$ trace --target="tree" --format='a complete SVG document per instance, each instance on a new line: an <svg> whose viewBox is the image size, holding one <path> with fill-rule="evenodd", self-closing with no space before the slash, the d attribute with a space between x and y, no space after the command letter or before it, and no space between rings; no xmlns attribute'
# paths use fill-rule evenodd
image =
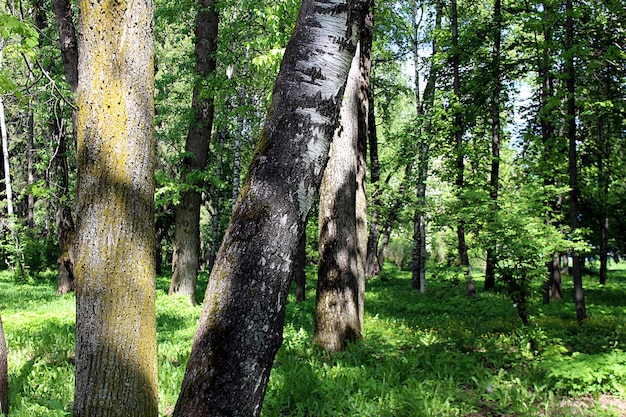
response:
<svg viewBox="0 0 626 417"><path fill-rule="evenodd" d="M565 71L567 95L566 101L567 105L566 118L567 122L568 152L568 168L570 193L569 210L569 223L571 233L575 235L578 227L578 209L579 189L577 179L577 146L576 119L577 113L576 109L575 88L574 45L574 26L573 7L572 0L566 0L566 48ZM573 259L572 274L574 285L576 312L578 322L582 323L586 317L586 312L584 298L580 260L579 254L573 249L571 254Z"/></svg>
<svg viewBox="0 0 626 417"><path fill-rule="evenodd" d="M154 115L153 88L154 75L152 22L153 8L151 1L138 2L103 2L81 3L77 98L77 151L78 173L75 271L76 313L76 378L74 416L156 416L158 411L157 392L154 236L154 162L153 119Z"/></svg>
<svg viewBox="0 0 626 417"><path fill-rule="evenodd" d="M358 216L359 174L359 120L361 68L361 54L358 47L350 69L342 104L340 118L340 125L331 144L329 161L325 169L320 190L319 221L319 254L315 317L315 327L313 343L332 353L343 350L349 342L354 342L362 338L362 325L365 279L365 269L363 247L363 237L359 232Z"/></svg>
<svg viewBox="0 0 626 417"><path fill-rule="evenodd" d="M58 268L57 289L57 295L65 294L72 290L74 285L73 262L71 251L72 240L75 230L74 222L71 212L69 193L69 169L67 157L67 135L62 123L58 119L53 122L53 135L58 139L58 149L56 153L56 163L59 168L61 178L58 195L56 219L59 254L57 261ZM59 37L59 41L66 81L69 85L71 92L75 93L78 83L78 52L76 32L74 25L72 6L70 0L54 0L53 5ZM77 118L76 109L72 108L72 131L75 136L77 129L76 122Z"/></svg>
<svg viewBox="0 0 626 417"><path fill-rule="evenodd" d="M185 148L188 155L184 160L187 188L183 192L175 213L175 238L173 258L173 271L169 294L179 294L185 296L192 304L196 304L195 294L200 255L200 210L202 197L201 192L203 173L207 165L214 110L214 97L210 78L215 71L219 16L214 0L201 0L196 21L196 43L195 50L197 79L194 86L192 105L193 116L190 125Z"/></svg>
<svg viewBox="0 0 626 417"><path fill-rule="evenodd" d="M316 199L331 140L336 127L341 99L367 5L361 1L345 2L341 1L323 2L305 0L301 6L295 29L287 46L276 83L267 120L210 278L205 298L203 310L193 344L174 416L192 416L259 415L274 357L281 343L286 299L296 260L298 242L302 235L310 210Z"/></svg>
<svg viewBox="0 0 626 417"><path fill-rule="evenodd" d="M493 76L493 82L491 102L491 117L492 121L491 132L491 167L490 174L489 195L492 203L491 205L493 213L498 210L499 173L500 168L501 128L500 111L501 113L500 96L502 87L501 76L501 45L502 23L501 0L495 0L493 14L494 31L493 58L491 65L491 69ZM485 277L484 286L484 290L492 290L495 286L495 271L496 267L495 248L492 246L487 248Z"/></svg>
<svg viewBox="0 0 626 417"><path fill-rule="evenodd" d="M451 5L452 56L451 61L453 76L453 93L456 101L453 116L453 125L456 175L455 183L461 206L465 205L463 195L465 183L464 175L465 167L465 153L463 139L464 130L460 91L460 67L459 30L457 0L452 0ZM467 295L472 297L475 295L475 291L471 268L469 261L468 246L466 242L465 225L465 220L459 216L457 226L458 248L460 265L465 269L467 278L466 285Z"/></svg>

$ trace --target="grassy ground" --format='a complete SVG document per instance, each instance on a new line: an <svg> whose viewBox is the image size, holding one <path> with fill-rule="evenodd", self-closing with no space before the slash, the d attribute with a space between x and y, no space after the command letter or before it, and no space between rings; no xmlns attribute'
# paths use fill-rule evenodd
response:
<svg viewBox="0 0 626 417"><path fill-rule="evenodd" d="M585 293L589 318L583 326L576 325L571 286L566 278L566 300L543 306L538 292L531 301L531 327L522 326L515 309L505 293L479 293L475 299L466 299L464 284L453 274L440 270L429 276L427 294L410 291L410 274L389 266L384 275L386 282L379 279L368 281L364 340L331 357L311 346L314 303L314 270L310 270L306 303L296 304L291 294L288 306L283 347L279 351L269 384L263 411L264 416L568 416L626 416L626 355L622 350L626 344L626 269L611 269L608 285L598 286L595 277L585 276ZM15 284L7 273L0 273L0 308L9 347L10 401L12 416L70 416L72 399L75 316L73 295L56 298L53 273L29 284ZM170 415L176 400L200 309L166 296L168 276L158 278L157 315L160 414ZM478 277L477 288L483 287Z"/></svg>

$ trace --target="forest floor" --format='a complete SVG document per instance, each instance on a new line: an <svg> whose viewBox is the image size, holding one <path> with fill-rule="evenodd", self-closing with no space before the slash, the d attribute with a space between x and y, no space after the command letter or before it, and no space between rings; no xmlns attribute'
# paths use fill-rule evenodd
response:
<svg viewBox="0 0 626 417"><path fill-rule="evenodd" d="M587 271L584 280L588 318L581 327L576 321L570 280L565 276L565 299L545 305L541 304L540 282L535 286L530 305L530 326L523 326L512 303L504 290L483 293L481 277L476 277L477 297L466 298L463 278L452 269L429 268L425 295L410 289L410 273L388 264L381 278L368 280L367 284L363 340L332 356L312 346L315 297L315 269L308 269L307 301L296 304L294 293L289 296L283 345L277 355L265 398L262 416L387 416L392 417L471 416L475 417L516 416L626 416L626 266L612 264L608 284L600 286L593 271ZM74 295L55 297L54 272L46 273L26 283L15 283L7 271L0 273L0 307L9 349L10 397L11 416L70 416L72 407L75 316ZM184 300L168 297L169 278L167 274L157 278L157 324L159 375L159 411L161 416L171 415L180 387L200 308L187 305ZM206 286L206 275L200 279Z"/></svg>

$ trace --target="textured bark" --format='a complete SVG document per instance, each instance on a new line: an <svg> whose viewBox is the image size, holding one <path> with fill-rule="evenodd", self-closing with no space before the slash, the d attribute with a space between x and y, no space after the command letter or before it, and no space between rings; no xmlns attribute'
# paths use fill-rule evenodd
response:
<svg viewBox="0 0 626 417"><path fill-rule="evenodd" d="M76 355L74 417L158 416L157 385L155 295L154 165L155 155L153 133L154 104L153 99L154 68L153 55L153 6L150 0L127 2L90 1L81 0L79 26L79 82L77 90L77 160L78 164L75 272L76 310Z"/></svg>
<svg viewBox="0 0 626 417"><path fill-rule="evenodd" d="M73 290L74 285L73 262L71 252L72 240L75 230L68 197L69 181L69 170L67 158L67 134L61 119L56 116L52 126L53 136L57 137L58 145L55 161L61 180L59 185L56 217L57 235L59 245L57 289L57 295L65 294ZM53 0L53 6L59 35L60 47L66 81L69 85L72 92L76 92L78 81L78 50L76 32L74 25L72 8L70 0ZM77 128L76 123L77 118L76 109L72 109L72 130L75 136Z"/></svg>
<svg viewBox="0 0 626 417"><path fill-rule="evenodd" d="M313 343L330 352L343 351L347 343L359 340L362 336L361 312L363 308L363 299L361 295L361 279L364 283L364 265L360 263L359 246L359 235L357 231L357 209L358 135L359 125L358 121L360 54L354 56L348 79L341 109L340 125L330 147L330 158L325 170L320 190L319 217L319 255L315 318L315 327Z"/></svg>
<svg viewBox="0 0 626 417"><path fill-rule="evenodd" d="M61 54L65 73L65 77L72 91L76 91L78 80L78 46L75 28L72 8L70 0L53 0L52 2L56 19L59 36Z"/></svg>
<svg viewBox="0 0 626 417"><path fill-rule="evenodd" d="M269 114L244 184L209 280L203 310L195 337L174 416L259 416L275 353L281 345L286 301L293 272L297 250L310 210L316 200L331 140L336 127L344 88L365 10L362 2L324 1L305 0L301 7L295 29L287 46L274 90Z"/></svg>
<svg viewBox="0 0 626 417"><path fill-rule="evenodd" d="M367 110L367 123L365 132L369 149L370 171L370 184L375 188L371 195L369 231L367 238L366 247L365 272L367 277L371 277L377 275L380 271L377 261L378 242L380 234L378 220L378 214L379 198L380 192L378 183L380 179L380 171L378 151L378 142L374 109L374 104L373 89L370 81L368 80L367 84L363 87L367 90L360 93L366 95L368 107ZM371 73L371 49L373 40L374 20L374 12L373 8L367 14L364 24L364 29L361 36L361 47L362 61L370 61L363 65L369 68L367 71Z"/></svg>
<svg viewBox="0 0 626 417"><path fill-rule="evenodd" d="M208 158L214 111L214 94L210 87L203 87L206 81L215 71L219 17L214 0L201 0L196 22L196 44L195 48L197 80L194 87L192 103L193 116L186 141L186 152L191 155L184 160L184 172L190 188L182 193L180 202L176 209L174 250L172 267L173 271L169 294L177 294L185 296L192 304L196 304L195 295L200 256L200 207L202 203L201 193L197 187L202 185L193 180L192 176L205 170Z"/></svg>
<svg viewBox="0 0 626 417"><path fill-rule="evenodd" d="M578 227L578 198L579 191L577 179L576 118L574 54L573 52L574 30L573 9L572 0L566 0L566 46L568 55L565 63L567 98L567 134L569 146L568 157L568 168L570 192L569 211L569 223L571 232L575 232ZM584 298L580 258L576 251L572 249L571 254L573 260L571 273L573 278L574 286L574 294L577 318L579 325L587 318Z"/></svg>
<svg viewBox="0 0 626 417"><path fill-rule="evenodd" d="M8 352L1 317L0 318L0 412L5 415L8 415L8 364L7 360L8 356Z"/></svg>
<svg viewBox="0 0 626 417"><path fill-rule="evenodd" d="M295 269L294 278L296 285L296 302L300 303L305 301L306 295L306 275L305 271L306 263L306 231L305 229L299 242L298 247L297 263Z"/></svg>

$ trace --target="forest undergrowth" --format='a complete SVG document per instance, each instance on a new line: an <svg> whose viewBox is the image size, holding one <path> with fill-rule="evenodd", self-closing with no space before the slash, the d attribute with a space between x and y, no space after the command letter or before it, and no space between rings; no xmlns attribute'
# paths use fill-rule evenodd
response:
<svg viewBox="0 0 626 417"><path fill-rule="evenodd" d="M307 301L296 305L294 293L289 296L283 345L277 355L264 404L262 416L391 416L395 417L434 416L626 416L626 267L613 264L607 285L599 286L596 275L584 275L586 304L589 317L581 327L576 321L570 280L565 276L565 300L542 306L539 282L529 303L530 327L523 326L505 290L487 293L479 291L474 299L466 298L464 280L451 269L435 268L428 272L428 291L424 295L410 289L410 273L387 264L382 277L367 281L363 342L348 346L347 351L330 356L311 345L314 325L315 269L308 269ZM7 271L0 274L0 305L9 351L10 416L70 416L72 408L75 316L74 295L55 297L54 273L44 274L28 283L16 283ZM157 325L159 372L159 413L163 416L171 415L180 387L201 307L190 307L184 300L168 297L169 276L160 276L157 281ZM482 288L481 277L476 277L476 287Z"/></svg>

